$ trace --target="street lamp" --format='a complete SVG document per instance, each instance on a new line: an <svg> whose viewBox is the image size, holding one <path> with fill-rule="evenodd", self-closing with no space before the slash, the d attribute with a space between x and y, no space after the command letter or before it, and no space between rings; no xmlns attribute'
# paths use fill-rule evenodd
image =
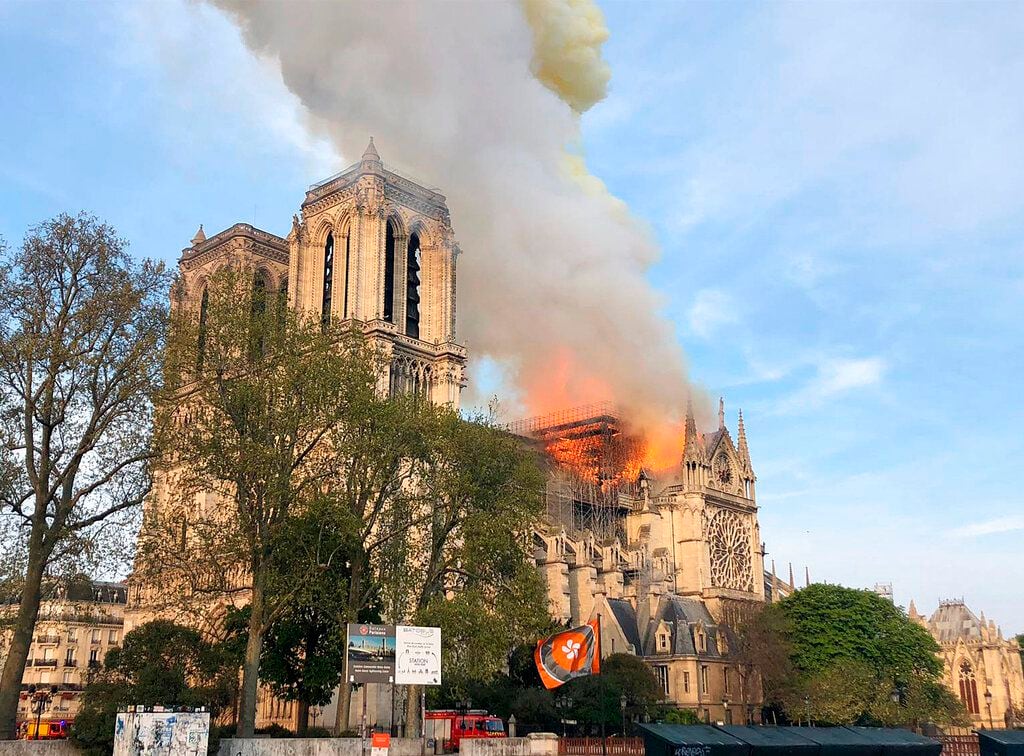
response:
<svg viewBox="0 0 1024 756"><path fill-rule="evenodd" d="M571 699L567 696L560 696L555 699L555 707L559 714L560 721L562 725L562 737L566 738L566 715L567 711L571 706Z"/></svg>
<svg viewBox="0 0 1024 756"><path fill-rule="evenodd" d="M805 718L809 727L810 725L810 701L809 696L805 696L804 700L805 714Z"/></svg>
<svg viewBox="0 0 1024 756"><path fill-rule="evenodd" d="M41 722L42 713L47 709L52 701L53 696L59 691L56 685L52 686L49 691L40 687L39 689L34 685L30 685L28 691L29 695L31 712L36 715L36 725L34 739L38 740Z"/></svg>
<svg viewBox="0 0 1024 756"><path fill-rule="evenodd" d="M622 721L622 736L625 737L626 735L626 708L628 700L626 695L622 694L619 699Z"/></svg>
<svg viewBox="0 0 1024 756"><path fill-rule="evenodd" d="M986 689L984 696L986 701L986 705L990 727L990 729L994 729L991 707L992 699L992 694L990 690Z"/></svg>

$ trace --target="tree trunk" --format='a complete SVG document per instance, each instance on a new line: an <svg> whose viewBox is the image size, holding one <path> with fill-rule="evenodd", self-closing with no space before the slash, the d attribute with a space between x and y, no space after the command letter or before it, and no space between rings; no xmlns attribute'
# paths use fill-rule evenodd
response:
<svg viewBox="0 0 1024 756"><path fill-rule="evenodd" d="M346 679L343 678L339 687L339 697L336 715L335 724L336 734L341 734L349 729L352 691L351 683Z"/></svg>
<svg viewBox="0 0 1024 756"><path fill-rule="evenodd" d="M365 555L360 550L351 556L349 587L348 610L351 622L359 622L359 611L363 608L362 585L362 579ZM339 699L335 723L337 734L350 730L352 689L348 677L347 648L343 679L339 691Z"/></svg>
<svg viewBox="0 0 1024 756"><path fill-rule="evenodd" d="M33 633L41 599L41 584L45 561L41 553L42 547L39 538L34 538L30 546L29 563L24 586L14 627L13 635L0 681L0 740L14 740L16 736L17 709L19 701L26 660L30 649Z"/></svg>
<svg viewBox="0 0 1024 756"><path fill-rule="evenodd" d="M422 737L422 725L420 709L422 686L418 685L409 685L407 689L406 712L405 720L406 722L406 737Z"/></svg>
<svg viewBox="0 0 1024 756"><path fill-rule="evenodd" d="M296 731L297 737L305 737L308 733L310 706L308 701L299 700L298 705Z"/></svg>
<svg viewBox="0 0 1024 756"><path fill-rule="evenodd" d="M251 601L250 603L251 611L247 644L243 663L242 682L240 696L238 735L243 738L250 738L254 735L257 701L259 664L262 648L264 625L264 599L263 570L259 568L254 573Z"/></svg>

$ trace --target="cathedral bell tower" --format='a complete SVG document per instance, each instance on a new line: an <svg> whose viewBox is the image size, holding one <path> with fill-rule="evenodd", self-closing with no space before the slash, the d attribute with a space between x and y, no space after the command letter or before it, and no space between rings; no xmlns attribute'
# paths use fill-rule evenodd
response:
<svg viewBox="0 0 1024 756"><path fill-rule="evenodd" d="M341 173L310 187L288 239L290 254L290 305L302 311L318 314L325 323L358 322L385 356L389 368L380 380L382 391L415 393L433 401L457 407L465 378L466 349L455 341L456 261L460 251L454 240L445 197L436 190L417 183L385 167L371 139L360 161Z"/></svg>

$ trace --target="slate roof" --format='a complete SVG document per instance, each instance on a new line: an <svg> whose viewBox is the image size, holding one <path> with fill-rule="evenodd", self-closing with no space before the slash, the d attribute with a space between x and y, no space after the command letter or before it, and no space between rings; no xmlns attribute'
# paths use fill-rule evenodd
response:
<svg viewBox="0 0 1024 756"><path fill-rule="evenodd" d="M930 628L933 634L937 635L939 642L954 641L960 638L969 639L981 639L981 622L965 604L961 602L948 601L941 604L932 615L928 622Z"/></svg>

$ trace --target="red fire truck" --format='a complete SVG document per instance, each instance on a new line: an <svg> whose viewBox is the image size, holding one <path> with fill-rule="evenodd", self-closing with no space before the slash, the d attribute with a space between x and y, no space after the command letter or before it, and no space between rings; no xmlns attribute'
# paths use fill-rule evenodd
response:
<svg viewBox="0 0 1024 756"><path fill-rule="evenodd" d="M485 710L427 710L425 720L426 737L435 743L435 752L458 752L461 740L471 738L507 738L504 725L499 717L488 714Z"/></svg>

